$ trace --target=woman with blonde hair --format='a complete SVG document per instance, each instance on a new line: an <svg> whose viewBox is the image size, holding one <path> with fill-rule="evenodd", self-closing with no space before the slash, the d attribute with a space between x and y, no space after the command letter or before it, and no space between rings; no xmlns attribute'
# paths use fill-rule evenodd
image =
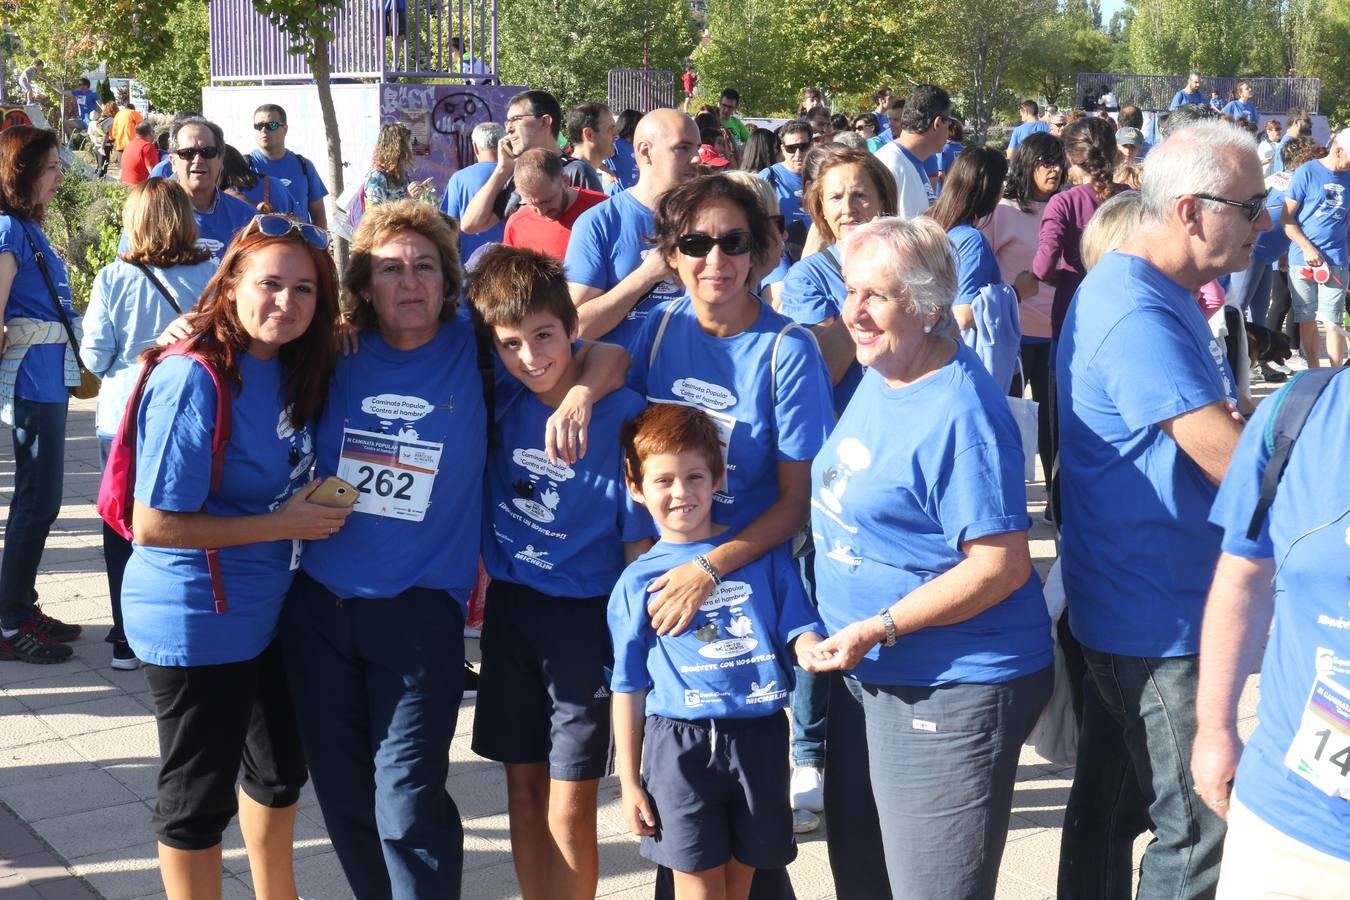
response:
<svg viewBox="0 0 1350 900"><path fill-rule="evenodd" d="M83 321L84 335L79 356L87 368L102 379L96 410L95 431L100 443L100 461L105 462L139 371L139 357L175 319L193 309L217 267L207 251L197 245L199 233L188 194L169 180L151 178L132 188L123 208L122 222L129 249L96 275ZM103 527L103 546L114 622L105 640L113 645L112 668L126 670L138 668L139 663L126 641L122 626L121 593L123 571L132 551L130 543L105 523Z"/></svg>
<svg viewBox="0 0 1350 900"><path fill-rule="evenodd" d="M431 179L409 183L408 179L413 161L410 131L406 125L398 122L381 125L372 156L371 168L362 187L363 202L362 207L367 209L375 205L405 198L420 199L431 185Z"/></svg>

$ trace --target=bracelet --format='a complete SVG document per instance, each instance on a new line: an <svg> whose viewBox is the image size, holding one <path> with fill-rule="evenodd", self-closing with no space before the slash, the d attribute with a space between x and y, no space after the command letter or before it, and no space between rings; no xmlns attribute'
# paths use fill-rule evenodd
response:
<svg viewBox="0 0 1350 900"><path fill-rule="evenodd" d="M884 629L884 635L883 646L889 648L895 646L897 639L897 632L895 623L891 613L889 607L884 607L878 614L882 621Z"/></svg>
<svg viewBox="0 0 1350 900"><path fill-rule="evenodd" d="M694 562L711 578L715 587L722 585L722 579L713 565L705 555L700 554L694 558Z"/></svg>

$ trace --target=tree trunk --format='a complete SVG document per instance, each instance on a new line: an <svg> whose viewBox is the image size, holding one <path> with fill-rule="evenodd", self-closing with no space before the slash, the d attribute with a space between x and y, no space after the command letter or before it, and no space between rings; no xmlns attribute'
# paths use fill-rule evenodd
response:
<svg viewBox="0 0 1350 900"><path fill-rule="evenodd" d="M336 201L344 191L343 169L340 134L331 89L331 68L328 54L329 48L328 40L317 38L314 45L314 53L311 62L327 142L329 171L332 188L331 195L335 203L331 215L337 215ZM340 238L336 241L337 261L339 272L345 269L348 249L346 241Z"/></svg>

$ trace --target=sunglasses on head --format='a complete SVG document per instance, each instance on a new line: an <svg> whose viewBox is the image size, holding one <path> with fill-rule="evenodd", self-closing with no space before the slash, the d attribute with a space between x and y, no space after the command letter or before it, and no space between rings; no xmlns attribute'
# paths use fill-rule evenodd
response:
<svg viewBox="0 0 1350 900"><path fill-rule="evenodd" d="M174 152L178 157L186 161L191 162L199 156L204 159L209 160L217 158L220 154L219 148L212 146L205 147L188 147L180 148Z"/></svg>
<svg viewBox="0 0 1350 900"><path fill-rule="evenodd" d="M680 253L689 257L702 258L707 256L716 245L725 255L738 256L751 252L751 237L747 231L735 230L719 237L715 237L699 232L692 232L679 236L676 240L676 246Z"/></svg>
<svg viewBox="0 0 1350 900"><path fill-rule="evenodd" d="M255 122L252 127L257 131L261 131L265 130L270 131L275 131L285 126L284 123L277 121L265 121L263 122Z"/></svg>
<svg viewBox="0 0 1350 900"><path fill-rule="evenodd" d="M303 222L289 216L275 213L257 215L251 222L247 231L255 230L269 237L280 238L296 231L306 242L320 250L327 250L330 244L330 237L328 232L312 224Z"/></svg>

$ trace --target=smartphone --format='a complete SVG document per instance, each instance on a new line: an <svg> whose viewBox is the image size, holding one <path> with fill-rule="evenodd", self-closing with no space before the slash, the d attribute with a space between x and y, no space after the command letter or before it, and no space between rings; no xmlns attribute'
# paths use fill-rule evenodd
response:
<svg viewBox="0 0 1350 900"><path fill-rule="evenodd" d="M326 507L338 509L344 509L352 507L359 498L359 493L356 488L343 480L334 476L329 476L307 497L307 502Z"/></svg>

